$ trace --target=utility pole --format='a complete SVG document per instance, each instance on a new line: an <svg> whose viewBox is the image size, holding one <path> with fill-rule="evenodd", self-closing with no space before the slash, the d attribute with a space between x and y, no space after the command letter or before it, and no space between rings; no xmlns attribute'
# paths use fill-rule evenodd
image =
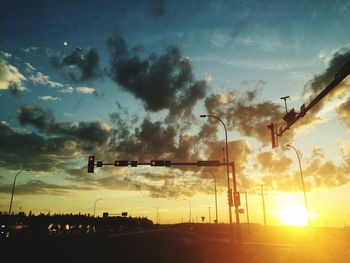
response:
<svg viewBox="0 0 350 263"><path fill-rule="evenodd" d="M261 183L260 188L260 194L262 198L263 215L264 223L265 232L266 234L267 221L266 223L267 219L266 221L266 215L265 200L264 191L264 187Z"/></svg>
<svg viewBox="0 0 350 263"><path fill-rule="evenodd" d="M210 211L211 207L208 207L209 211L209 224L211 224L211 212Z"/></svg>
<svg viewBox="0 0 350 263"><path fill-rule="evenodd" d="M262 184L261 185L261 191L262 201L263 209L264 221L265 233L266 231L267 224L266 221L266 214L265 201L264 192L264 188Z"/></svg>
<svg viewBox="0 0 350 263"><path fill-rule="evenodd" d="M248 232L250 232L250 228L249 215L248 204L247 191L245 191L245 196L246 210L247 220L248 228Z"/></svg>

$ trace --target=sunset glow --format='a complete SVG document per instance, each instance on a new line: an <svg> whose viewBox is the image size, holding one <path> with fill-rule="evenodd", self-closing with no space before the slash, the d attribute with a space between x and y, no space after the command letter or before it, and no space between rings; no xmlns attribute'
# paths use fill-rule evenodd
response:
<svg viewBox="0 0 350 263"><path fill-rule="evenodd" d="M296 203L284 203L286 204L282 204L280 208L277 212L278 217L280 218L281 222L284 225L297 226L303 226L307 225L308 222L307 215L305 208L302 204Z"/></svg>
<svg viewBox="0 0 350 263"><path fill-rule="evenodd" d="M258 224L302 226L307 224L303 189L307 194L310 208L318 217L311 221L314 225L344 227L349 220L350 186L350 79L347 68L350 63L350 34L346 34L350 23L350 5L337 1L308 1L300 5L292 1L262 2L256 1L184 1L162 0L136 1L15 1L3 0L0 11L0 212L50 213L117 214L127 211L129 216L144 217L166 224L186 221L213 222L217 210L218 223L229 223L236 209L249 209L249 221ZM234 170L229 166L229 176L225 165L197 166L197 161L212 160L235 162ZM240 194L239 207L228 207L228 189ZM334 88L315 104L310 103L335 80ZM20 171L16 184L10 208L14 178ZM248 220L248 214L240 213L240 221ZM275 134L286 128L278 137L278 147ZM287 144L293 145L297 151L287 148ZM174 163L192 163L180 166ZM104 198L95 205L95 199ZM247 192L248 205L243 192Z"/></svg>

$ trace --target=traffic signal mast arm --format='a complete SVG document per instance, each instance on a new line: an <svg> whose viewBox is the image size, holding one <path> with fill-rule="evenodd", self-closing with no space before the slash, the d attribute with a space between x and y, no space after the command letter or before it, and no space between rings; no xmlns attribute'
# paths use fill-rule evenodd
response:
<svg viewBox="0 0 350 263"><path fill-rule="evenodd" d="M310 110L321 100L339 84L350 74L350 60L348 60L338 72L334 77L334 80L322 91L305 107L304 103L300 108L300 112L298 113L294 112L294 109L290 110L284 117L283 119L287 122L287 126L283 127L281 127L279 131L275 131L277 136L282 136L284 132L288 130L293 124L301 118ZM270 126L275 124L272 124L267 127L272 131L273 134L273 128L274 127ZM274 144L273 147L274 149Z"/></svg>

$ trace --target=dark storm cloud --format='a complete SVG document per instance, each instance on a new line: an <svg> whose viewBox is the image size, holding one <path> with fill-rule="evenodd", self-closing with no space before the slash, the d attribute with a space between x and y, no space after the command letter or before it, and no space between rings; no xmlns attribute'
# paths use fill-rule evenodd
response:
<svg viewBox="0 0 350 263"><path fill-rule="evenodd" d="M19 123L23 126L28 124L33 126L37 128L40 131L44 132L48 130L49 128L55 121L53 114L51 111L46 111L44 110L40 107L36 105L29 105L19 108L17 111Z"/></svg>
<svg viewBox="0 0 350 263"><path fill-rule="evenodd" d="M51 63L54 67L61 69L64 75L69 81L76 82L83 82L93 80L101 76L101 70L99 64L99 59L100 61L99 55L96 49L92 49L85 51L78 47L70 54L66 56L58 56L58 55L50 57Z"/></svg>
<svg viewBox="0 0 350 263"><path fill-rule="evenodd" d="M96 121L92 122L80 122L76 123L68 122L57 122L52 112L51 111L47 111L36 105L28 105L22 107L17 110L18 118L19 121L22 126L27 125L31 125L39 130L39 131L47 134L58 135L65 137L67 139L76 139L81 141L100 145L106 142L108 135L108 131L102 127L100 123Z"/></svg>
<svg viewBox="0 0 350 263"><path fill-rule="evenodd" d="M175 129L171 126L163 127L161 122L152 122L147 119L145 119L140 128L136 133L137 138L142 142L144 142L143 146L143 150L149 155L153 154L157 156L164 155L166 156L168 154L176 151L175 142L176 133Z"/></svg>
<svg viewBox="0 0 350 263"><path fill-rule="evenodd" d="M121 87L130 92L136 97L142 100L146 109L155 112L165 109L170 111L170 119L179 114L188 114L199 99L204 98L207 88L206 82L202 81L195 81L191 63L188 59L182 57L179 48L175 46L168 47L164 55L150 54L145 60L139 56L139 48L128 48L122 37L115 37L107 40L107 44L111 52L111 71L112 77Z"/></svg>
<svg viewBox="0 0 350 263"><path fill-rule="evenodd" d="M0 122L0 166L12 169L48 170L52 170L60 164L61 158L58 157L66 154L64 147L64 140L60 138L46 138L34 133L26 133L10 127L5 122Z"/></svg>
<svg viewBox="0 0 350 263"><path fill-rule="evenodd" d="M152 17L156 18L164 16L166 13L166 0L151 0L149 6L150 13Z"/></svg>
<svg viewBox="0 0 350 263"><path fill-rule="evenodd" d="M37 195L44 194L57 195L61 195L66 194L70 191L79 191L83 190L88 191L88 190L92 190L96 189L88 186L60 185L59 185L47 183L40 180L29 180L28 182L16 185L16 195L36 194ZM0 185L0 192L5 193L10 193L11 189L11 185Z"/></svg>
<svg viewBox="0 0 350 263"><path fill-rule="evenodd" d="M20 97L23 90L23 88L20 83L11 81L12 82L9 82L8 86L8 90L9 94L15 97Z"/></svg>

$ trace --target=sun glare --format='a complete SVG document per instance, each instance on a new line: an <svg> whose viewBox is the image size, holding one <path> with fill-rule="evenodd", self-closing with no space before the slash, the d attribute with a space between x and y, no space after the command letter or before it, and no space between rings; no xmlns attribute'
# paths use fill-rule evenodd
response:
<svg viewBox="0 0 350 263"><path fill-rule="evenodd" d="M306 226L308 223L308 219L305 207L304 205L296 201L292 200L287 200L289 201L283 202L280 206L278 212L277 210L277 215L283 225L296 226Z"/></svg>

